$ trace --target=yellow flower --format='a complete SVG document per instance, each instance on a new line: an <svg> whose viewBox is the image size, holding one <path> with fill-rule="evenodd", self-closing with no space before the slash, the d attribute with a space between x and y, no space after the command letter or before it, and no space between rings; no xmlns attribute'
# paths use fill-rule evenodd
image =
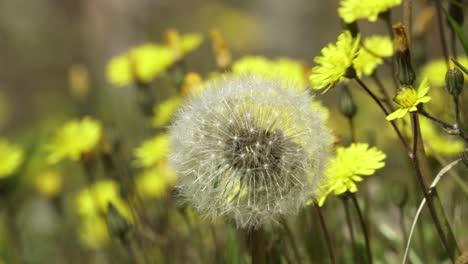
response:
<svg viewBox="0 0 468 264"><path fill-rule="evenodd" d="M310 107L313 111L318 111L323 113L324 119L324 120L328 120L330 115L330 112L328 108L321 103L323 102L316 100L315 100L311 102Z"/></svg>
<svg viewBox="0 0 468 264"><path fill-rule="evenodd" d="M405 86L400 89L397 93L396 97L394 98L394 102L399 108L395 111L386 117L387 120L392 120L404 117L408 112L412 112L417 111L417 105L421 103L425 103L430 101L431 97L427 96L430 87L427 77L421 83L417 91L411 86Z"/></svg>
<svg viewBox="0 0 468 264"><path fill-rule="evenodd" d="M153 197L158 198L164 196L171 187L173 187L177 179L175 172L169 167L166 161L160 161L155 167L144 170L141 175L138 176L136 180L136 189L141 196L146 197Z"/></svg>
<svg viewBox="0 0 468 264"><path fill-rule="evenodd" d="M202 78L201 77L198 73L193 72L189 72L185 75L181 91L183 96L186 96L198 94L202 91L202 87L201 86L203 82Z"/></svg>
<svg viewBox="0 0 468 264"><path fill-rule="evenodd" d="M353 66L353 62L359 51L359 41L360 37L358 36L354 39L349 31L346 31L339 35L336 44L330 44L321 50L322 55L314 58L314 60L318 65L312 68L309 80L313 89L320 89L325 88L325 92L334 86L342 77L346 77L347 71Z"/></svg>
<svg viewBox="0 0 468 264"><path fill-rule="evenodd" d="M106 220L98 215L93 215L91 216L82 217L77 231L81 243L90 248L96 249L106 245L110 242L110 237Z"/></svg>
<svg viewBox="0 0 468 264"><path fill-rule="evenodd" d="M393 55L393 43L391 39L387 36L372 36L365 39L363 45L360 51L353 64L359 77L363 75L361 74L370 75L375 71L376 67L383 63L382 57L389 57Z"/></svg>
<svg viewBox="0 0 468 264"><path fill-rule="evenodd" d="M446 64L445 59L437 59L431 61L423 66L421 72L421 76L427 76L431 84L431 85L438 86L445 86L445 76L448 69ZM463 65L468 65L468 57L464 56L465 57L459 57L458 62L459 62ZM468 77L465 73L465 81L468 81ZM454 65L451 61L451 67Z"/></svg>
<svg viewBox="0 0 468 264"><path fill-rule="evenodd" d="M127 52L111 59L107 66L107 78L109 82L115 85L120 86L128 85L134 83L149 83L156 77L162 73L175 62L174 52L169 47L161 45L148 43L132 48Z"/></svg>
<svg viewBox="0 0 468 264"><path fill-rule="evenodd" d="M463 140L456 137L451 136L446 133L442 133L436 129L430 120L424 118L420 118L420 126L424 141L430 154L435 152L436 153L447 156L452 156L459 155L464 149L464 145Z"/></svg>
<svg viewBox="0 0 468 264"><path fill-rule="evenodd" d="M72 97L73 96L80 99L84 98L89 92L90 86L90 79L89 72L88 68L84 65L78 64L73 64L69 69L68 77L69 79L69 86Z"/></svg>
<svg viewBox="0 0 468 264"><path fill-rule="evenodd" d="M153 110L154 114L154 115L152 119L152 125L157 128L163 127L164 126L169 123L174 113L179 107L180 106L182 101L181 97L177 96L174 96L156 105L155 106Z"/></svg>
<svg viewBox="0 0 468 264"><path fill-rule="evenodd" d="M203 40L202 35L195 33L185 34L181 37L178 31L174 29L170 29L166 31L166 40L167 44L172 50L175 59L178 60L182 58L194 50L199 47Z"/></svg>
<svg viewBox="0 0 468 264"><path fill-rule="evenodd" d="M379 14L384 12L388 10L393 7L401 4L401 0L340 0L340 6L338 12L341 18L347 23L351 23L359 19L367 19L372 22L375 22L377 19Z"/></svg>
<svg viewBox="0 0 468 264"><path fill-rule="evenodd" d="M374 147L370 148L368 144L364 143L352 143L348 148L340 147L337 150L336 158L330 162L326 170L326 179L322 187L322 193L318 201L319 206L323 205L327 196L332 192L336 195L342 194L348 191L351 192L357 192L357 187L355 182L359 182L363 180L362 176L370 176L374 174L376 170L385 166L384 160L386 156L383 152Z"/></svg>
<svg viewBox="0 0 468 264"><path fill-rule="evenodd" d="M162 134L156 136L153 138L146 141L139 147L134 151L134 155L136 159L135 162L137 166L142 167L150 167L154 165L165 157L169 151L169 138L167 134Z"/></svg>
<svg viewBox="0 0 468 264"><path fill-rule="evenodd" d="M83 155L92 152L98 144L101 137L102 130L100 122L90 117L86 117L81 120L73 120L66 123L63 127L58 130L47 146L46 146L49 152L48 161L52 163L55 163L63 159L68 158L75 161L80 159Z"/></svg>
<svg viewBox="0 0 468 264"><path fill-rule="evenodd" d="M108 207L109 203L112 203L118 210L121 214L127 218L131 217L130 210L125 202L121 197L119 187L117 183L111 180L106 179L98 181L91 186L84 189L78 192L76 196L76 206L78 214L83 217L101 215L106 212Z"/></svg>
<svg viewBox="0 0 468 264"><path fill-rule="evenodd" d="M60 172L53 170L47 170L38 174L35 181L35 186L38 192L48 198L52 198L56 196L61 190L63 184L62 175Z"/></svg>
<svg viewBox="0 0 468 264"><path fill-rule="evenodd" d="M12 175L16 171L23 161L23 150L19 147L10 143L5 139L0 138L0 179L5 178Z"/></svg>
<svg viewBox="0 0 468 264"><path fill-rule="evenodd" d="M307 83L307 69L304 63L287 58L280 58L272 60L259 56L246 56L236 61L232 66L232 70L234 74L251 73L260 74L266 77L266 78L277 79L281 78L291 83L298 84L298 89L304 89Z"/></svg>
<svg viewBox="0 0 468 264"><path fill-rule="evenodd" d="M101 180L86 188L78 192L75 197L77 212L80 217L81 222L78 230L81 242L89 246L95 248L103 245L110 241L105 215L111 202L127 221L133 222L130 209L120 195L119 187L117 183L111 180L105 180Z"/></svg>

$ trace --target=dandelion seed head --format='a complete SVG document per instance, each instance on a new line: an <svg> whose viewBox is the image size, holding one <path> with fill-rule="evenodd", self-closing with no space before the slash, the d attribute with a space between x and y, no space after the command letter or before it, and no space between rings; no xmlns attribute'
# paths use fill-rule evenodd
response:
<svg viewBox="0 0 468 264"><path fill-rule="evenodd" d="M240 227L255 227L268 223L276 222L279 216L298 213L311 195L317 195L324 165L328 157L332 134L324 124L325 118L322 111L315 111L309 106L312 98L309 94L287 86L285 81L267 79L257 75L242 75L226 77L207 83L203 94L194 97L176 114L176 118L171 130L171 164L179 175L180 191L182 195L206 216L216 217L224 215L234 219Z"/></svg>

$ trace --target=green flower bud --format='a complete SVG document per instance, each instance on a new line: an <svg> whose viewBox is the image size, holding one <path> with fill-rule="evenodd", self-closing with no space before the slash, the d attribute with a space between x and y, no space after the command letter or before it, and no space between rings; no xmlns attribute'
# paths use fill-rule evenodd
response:
<svg viewBox="0 0 468 264"><path fill-rule="evenodd" d="M124 240L130 228L130 224L128 222L111 202L110 201L108 205L107 216L107 222L109 230L111 234L112 235L122 240Z"/></svg>
<svg viewBox="0 0 468 264"><path fill-rule="evenodd" d="M393 25L394 33L395 33L394 37L395 47L396 75L399 81L402 86L412 86L415 80L416 76L411 63L411 56L408 44L408 40L405 31L405 27L402 23L398 23Z"/></svg>
<svg viewBox="0 0 468 264"><path fill-rule="evenodd" d="M454 69L450 69L447 71L445 79L446 83L446 87L449 93L454 97L458 97L462 91L464 84L464 77L462 72L456 68Z"/></svg>
<svg viewBox="0 0 468 264"><path fill-rule="evenodd" d="M339 108L341 113L345 116L350 119L354 117L357 111L357 107L354 101L351 93L346 85L343 85L340 93L339 102Z"/></svg>

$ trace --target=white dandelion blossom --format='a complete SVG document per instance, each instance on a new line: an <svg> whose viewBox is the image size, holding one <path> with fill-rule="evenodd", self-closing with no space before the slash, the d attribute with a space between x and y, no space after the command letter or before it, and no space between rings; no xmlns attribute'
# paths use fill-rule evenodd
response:
<svg viewBox="0 0 468 264"><path fill-rule="evenodd" d="M279 216L297 213L311 196L317 195L324 165L329 153L329 148L332 138L330 130L324 125L324 116L322 111L314 111L310 106L312 98L307 92L298 92L298 89L289 89L283 81L272 81L259 76L246 75L234 77L225 77L207 84L202 95L193 98L181 108L171 129L171 164L180 176L180 190L182 195L200 211L208 216L215 217L224 215L234 219L240 227L255 227L267 223L276 222Z"/></svg>

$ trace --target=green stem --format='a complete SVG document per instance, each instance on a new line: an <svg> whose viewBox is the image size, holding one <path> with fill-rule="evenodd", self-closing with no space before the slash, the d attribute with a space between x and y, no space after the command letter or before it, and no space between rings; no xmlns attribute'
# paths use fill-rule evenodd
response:
<svg viewBox="0 0 468 264"><path fill-rule="evenodd" d="M248 237L248 241L250 242L249 249L250 249L251 261L252 264L266 264L266 253L265 236L264 231L260 228L258 229L253 229L248 231L247 233Z"/></svg>
<svg viewBox="0 0 468 264"><path fill-rule="evenodd" d="M435 0L437 19L438 26L439 28L440 38L443 55L445 59L447 67L447 69L450 68L449 61L449 55L448 48L446 42L446 38L445 33L444 24L442 16L442 5L440 0Z"/></svg>
<svg viewBox="0 0 468 264"><path fill-rule="evenodd" d="M392 112L395 110L394 107L391 102L392 102L392 100L388 92L385 88L382 82L378 76L376 71L371 77L374 81L379 89L383 95L385 99L384 101L386 105Z"/></svg>
<svg viewBox="0 0 468 264"><path fill-rule="evenodd" d="M301 255L300 255L298 247L296 242L294 238L294 236L285 219L284 218L280 220L282 224L287 237L289 239L290 245L293 251L294 256L296 263L301 263L302 261Z"/></svg>
<svg viewBox="0 0 468 264"><path fill-rule="evenodd" d="M352 249L352 251L354 263L358 263L357 253L356 250L357 250L356 243L355 239L353 226L351 218L351 216L349 208L348 199L347 195L343 195L345 196L342 196L342 200L345 212L346 220L349 232Z"/></svg>
<svg viewBox="0 0 468 264"><path fill-rule="evenodd" d="M332 244L328 230L328 229L325 222L322 211L319 205L315 203L314 204L314 208L315 206L318 215L321 228L323 232L324 237L327 245L328 253L330 258L330 262L331 264L335 264L336 262L333 249Z"/></svg>
<svg viewBox="0 0 468 264"><path fill-rule="evenodd" d="M378 105L384 113L387 117L389 114L388 110L384 107L382 103L372 91L357 77L355 79L358 83L367 93ZM411 155L411 149L406 141L398 128L393 120L389 122L397 134L401 142L405 148L409 155Z"/></svg>
<svg viewBox="0 0 468 264"><path fill-rule="evenodd" d="M413 154L411 157L412 162L415 169L418 182L421 189L426 199L429 210L439 236L451 259L454 263L456 257L460 255L460 251L458 247L457 243L447 219L443 211L443 207L438 196L436 189L429 193L425 182L423 176L419 160L419 155L425 155L420 132L418 113L411 113L411 118L413 129Z"/></svg>
<svg viewBox="0 0 468 264"><path fill-rule="evenodd" d="M358 215L358 216L362 229L365 240L366 246L367 259L369 264L370 264L374 261L372 261L372 256L371 249L370 240L366 224L363 217L359 204L354 193L350 193L351 200L352 200Z"/></svg>

